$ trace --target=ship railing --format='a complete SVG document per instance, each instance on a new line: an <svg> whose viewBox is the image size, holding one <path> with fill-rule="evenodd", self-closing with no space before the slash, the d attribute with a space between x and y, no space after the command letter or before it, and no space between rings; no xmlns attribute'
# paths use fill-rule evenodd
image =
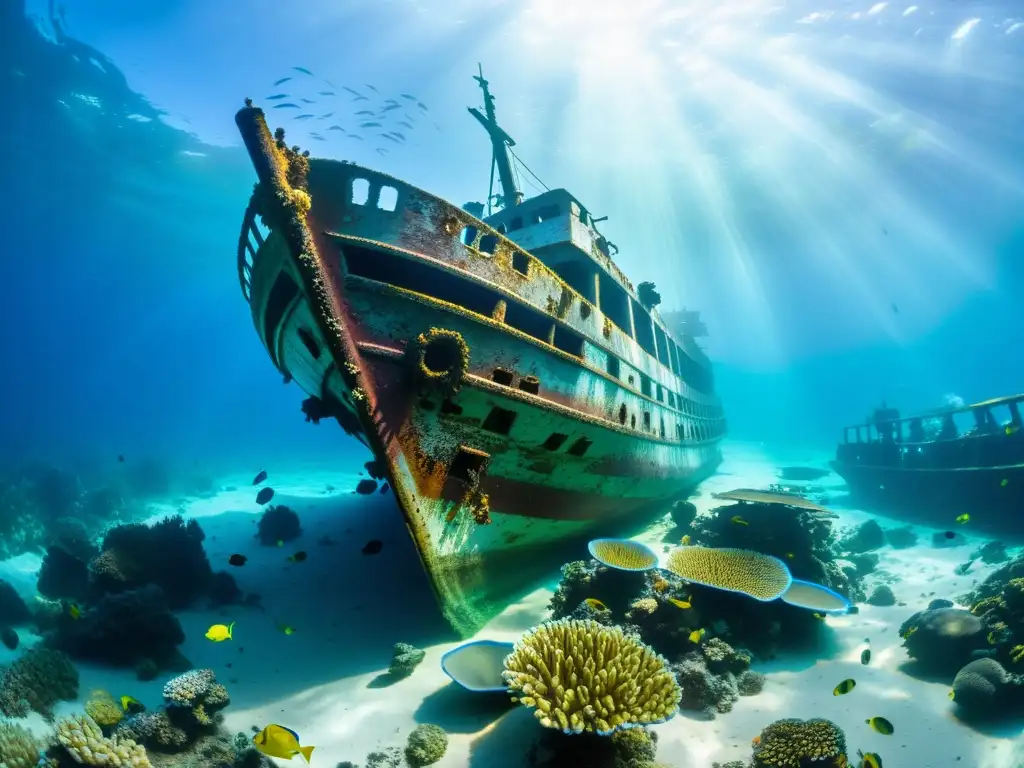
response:
<svg viewBox="0 0 1024 768"><path fill-rule="evenodd" d="M901 417L871 419L861 424L844 427L843 444L850 445L885 443L912 446L932 444L936 442L997 435L1012 436L1020 434L1024 424L1020 410L1020 403L1024 401L1024 393L977 403L942 409L932 413Z"/></svg>
<svg viewBox="0 0 1024 768"><path fill-rule="evenodd" d="M264 242L264 237L258 226L256 218L257 214L251 202L245 212L238 244L237 259L237 266L240 285L243 295L247 302L251 300L251 293L252 271L257 252Z"/></svg>

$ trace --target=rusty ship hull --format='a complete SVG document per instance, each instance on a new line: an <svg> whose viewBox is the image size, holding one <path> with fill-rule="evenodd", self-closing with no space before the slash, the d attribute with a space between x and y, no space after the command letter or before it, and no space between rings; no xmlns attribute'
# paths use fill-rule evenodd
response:
<svg viewBox="0 0 1024 768"><path fill-rule="evenodd" d="M346 162L312 159L305 183L311 206L291 225L260 214L262 196L255 193L245 215L238 250L239 277L257 331L275 366L310 395L307 416L333 418L374 452L378 477L389 482L445 615L459 635L472 634L538 577L540 568L580 556L585 539L627 529L690 492L717 467L726 423L716 396L693 391L681 376L681 350L666 351L663 366L611 319L543 262L490 225L454 205L392 177ZM274 146L260 110L249 107L236 117L262 186L284 200L289 194L281 167L288 161ZM687 365L700 353L690 349ZM565 550L576 539L582 548Z"/></svg>

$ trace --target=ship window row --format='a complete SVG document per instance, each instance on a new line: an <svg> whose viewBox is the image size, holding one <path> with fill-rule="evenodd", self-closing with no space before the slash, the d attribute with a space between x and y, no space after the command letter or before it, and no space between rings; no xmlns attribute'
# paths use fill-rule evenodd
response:
<svg viewBox="0 0 1024 768"><path fill-rule="evenodd" d="M678 409L687 415L705 419L722 418L722 410L719 406L703 404L685 397L652 380L648 375L640 373L640 392L646 397L654 399L661 404L667 402L669 407ZM615 379L622 380L621 363L617 356L611 353L606 353L606 372ZM630 373L627 377L627 383L631 386L635 386L635 377Z"/></svg>
<svg viewBox="0 0 1024 768"><path fill-rule="evenodd" d="M373 184L366 178L353 178L351 182L351 192L350 199L353 204L364 206L373 206L385 211L394 212L398 206L398 189L388 185Z"/></svg>

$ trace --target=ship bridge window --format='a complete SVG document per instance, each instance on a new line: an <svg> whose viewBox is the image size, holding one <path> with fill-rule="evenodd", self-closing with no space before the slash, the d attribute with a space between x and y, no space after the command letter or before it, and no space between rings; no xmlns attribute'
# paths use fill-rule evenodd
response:
<svg viewBox="0 0 1024 768"><path fill-rule="evenodd" d="M619 358L609 352L606 355L606 369L609 375L616 378L619 378L621 374L621 364Z"/></svg>
<svg viewBox="0 0 1024 768"><path fill-rule="evenodd" d="M628 296L622 286L618 283L602 269L599 273L599 308L610 321L628 333L631 326L629 313Z"/></svg>
<svg viewBox="0 0 1024 768"><path fill-rule="evenodd" d="M635 333L635 339L640 346L649 354L656 357L657 353L655 345L655 340L652 321L649 314L636 300L631 298L630 302L632 305Z"/></svg>
<svg viewBox="0 0 1024 768"><path fill-rule="evenodd" d="M463 245L469 246L473 246L477 238L478 232L477 228L471 225L467 225L461 230L460 241Z"/></svg>
<svg viewBox="0 0 1024 768"><path fill-rule="evenodd" d="M561 212L559 206L555 204L540 207L532 213L532 216L534 223L542 223L560 216Z"/></svg>
<svg viewBox="0 0 1024 768"><path fill-rule="evenodd" d="M664 402L664 392L663 388L660 384L656 384L656 398L658 402Z"/></svg>
<svg viewBox="0 0 1024 768"><path fill-rule="evenodd" d="M675 408L676 406L676 398L674 392L668 390L668 403L670 407Z"/></svg>
<svg viewBox="0 0 1024 768"><path fill-rule="evenodd" d="M448 477L472 485L486 469L490 458L488 453L462 445L460 445L455 456L448 469Z"/></svg>
<svg viewBox="0 0 1024 768"><path fill-rule="evenodd" d="M398 191L395 187L389 186L382 186L378 195L377 207L383 210L391 212L395 211L397 207L398 197Z"/></svg>
<svg viewBox="0 0 1024 768"><path fill-rule="evenodd" d="M574 456L582 457L592 444L591 440L585 437L580 437L567 449L567 453Z"/></svg>
<svg viewBox="0 0 1024 768"><path fill-rule="evenodd" d="M362 178L354 178L351 182L351 202L357 205L365 205L369 198L369 194L370 184L369 180Z"/></svg>
<svg viewBox="0 0 1024 768"><path fill-rule="evenodd" d="M666 367L670 367L670 360L666 335L658 324L654 322L654 329L656 342L657 354L658 358Z"/></svg>
<svg viewBox="0 0 1024 768"><path fill-rule="evenodd" d="M525 276L529 276L529 271L530 259L525 253L515 249L512 253L512 265L514 270Z"/></svg>
<svg viewBox="0 0 1024 768"><path fill-rule="evenodd" d="M508 435L518 414L514 411L495 406L490 411L482 424L482 428L488 431L503 435Z"/></svg>
<svg viewBox="0 0 1024 768"><path fill-rule="evenodd" d="M643 395L647 397L651 397L652 393L652 384L650 379L646 374L641 374L641 391Z"/></svg>
<svg viewBox="0 0 1024 768"><path fill-rule="evenodd" d="M498 243L498 239L497 235L488 234L481 236L478 250L488 254L493 255Z"/></svg>

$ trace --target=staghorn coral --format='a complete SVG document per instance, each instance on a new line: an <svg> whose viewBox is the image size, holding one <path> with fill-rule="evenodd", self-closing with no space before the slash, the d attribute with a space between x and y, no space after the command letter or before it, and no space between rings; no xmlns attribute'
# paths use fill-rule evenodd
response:
<svg viewBox="0 0 1024 768"><path fill-rule="evenodd" d="M117 736L105 737L98 724L87 715L64 718L57 726L56 737L59 744L70 758L80 764L90 766L103 766L115 768L152 768L145 748L130 739Z"/></svg>
<svg viewBox="0 0 1024 768"><path fill-rule="evenodd" d="M448 736L441 727L431 724L420 724L409 735L405 749L406 762L412 768L422 768L433 764L439 761L445 753L448 745Z"/></svg>
<svg viewBox="0 0 1024 768"><path fill-rule="evenodd" d="M62 700L74 700L78 694L79 674L66 655L58 651L44 648L33 648L10 665L0 677L0 712L9 717L26 717L30 711L35 711L52 720L54 704Z"/></svg>
<svg viewBox="0 0 1024 768"><path fill-rule="evenodd" d="M574 733L587 731L608 734L622 728L662 722L675 715L681 692L664 659L635 638L625 636L620 628L603 626L590 620L561 620L543 624L524 634L505 661L505 679L515 700L536 709L535 715L543 726Z"/></svg>
<svg viewBox="0 0 1024 768"><path fill-rule="evenodd" d="M123 710L108 691L102 690L94 690L85 705L85 713L104 729L112 728L120 722L123 716Z"/></svg>
<svg viewBox="0 0 1024 768"><path fill-rule="evenodd" d="M34 768L39 761L40 753L43 748L43 743L34 737L31 732L17 724L5 722L0 724L0 768Z"/></svg>
<svg viewBox="0 0 1024 768"><path fill-rule="evenodd" d="M792 578L785 564L777 558L751 550L728 548L713 548L702 546L684 546L676 549L670 554L665 567L684 580L726 591L738 592L765 602L777 599L790 585Z"/></svg>
<svg viewBox="0 0 1024 768"><path fill-rule="evenodd" d="M774 722L763 729L754 747L752 768L839 768L847 765L845 736L840 728L830 721L818 718L808 720L784 719Z"/></svg>

